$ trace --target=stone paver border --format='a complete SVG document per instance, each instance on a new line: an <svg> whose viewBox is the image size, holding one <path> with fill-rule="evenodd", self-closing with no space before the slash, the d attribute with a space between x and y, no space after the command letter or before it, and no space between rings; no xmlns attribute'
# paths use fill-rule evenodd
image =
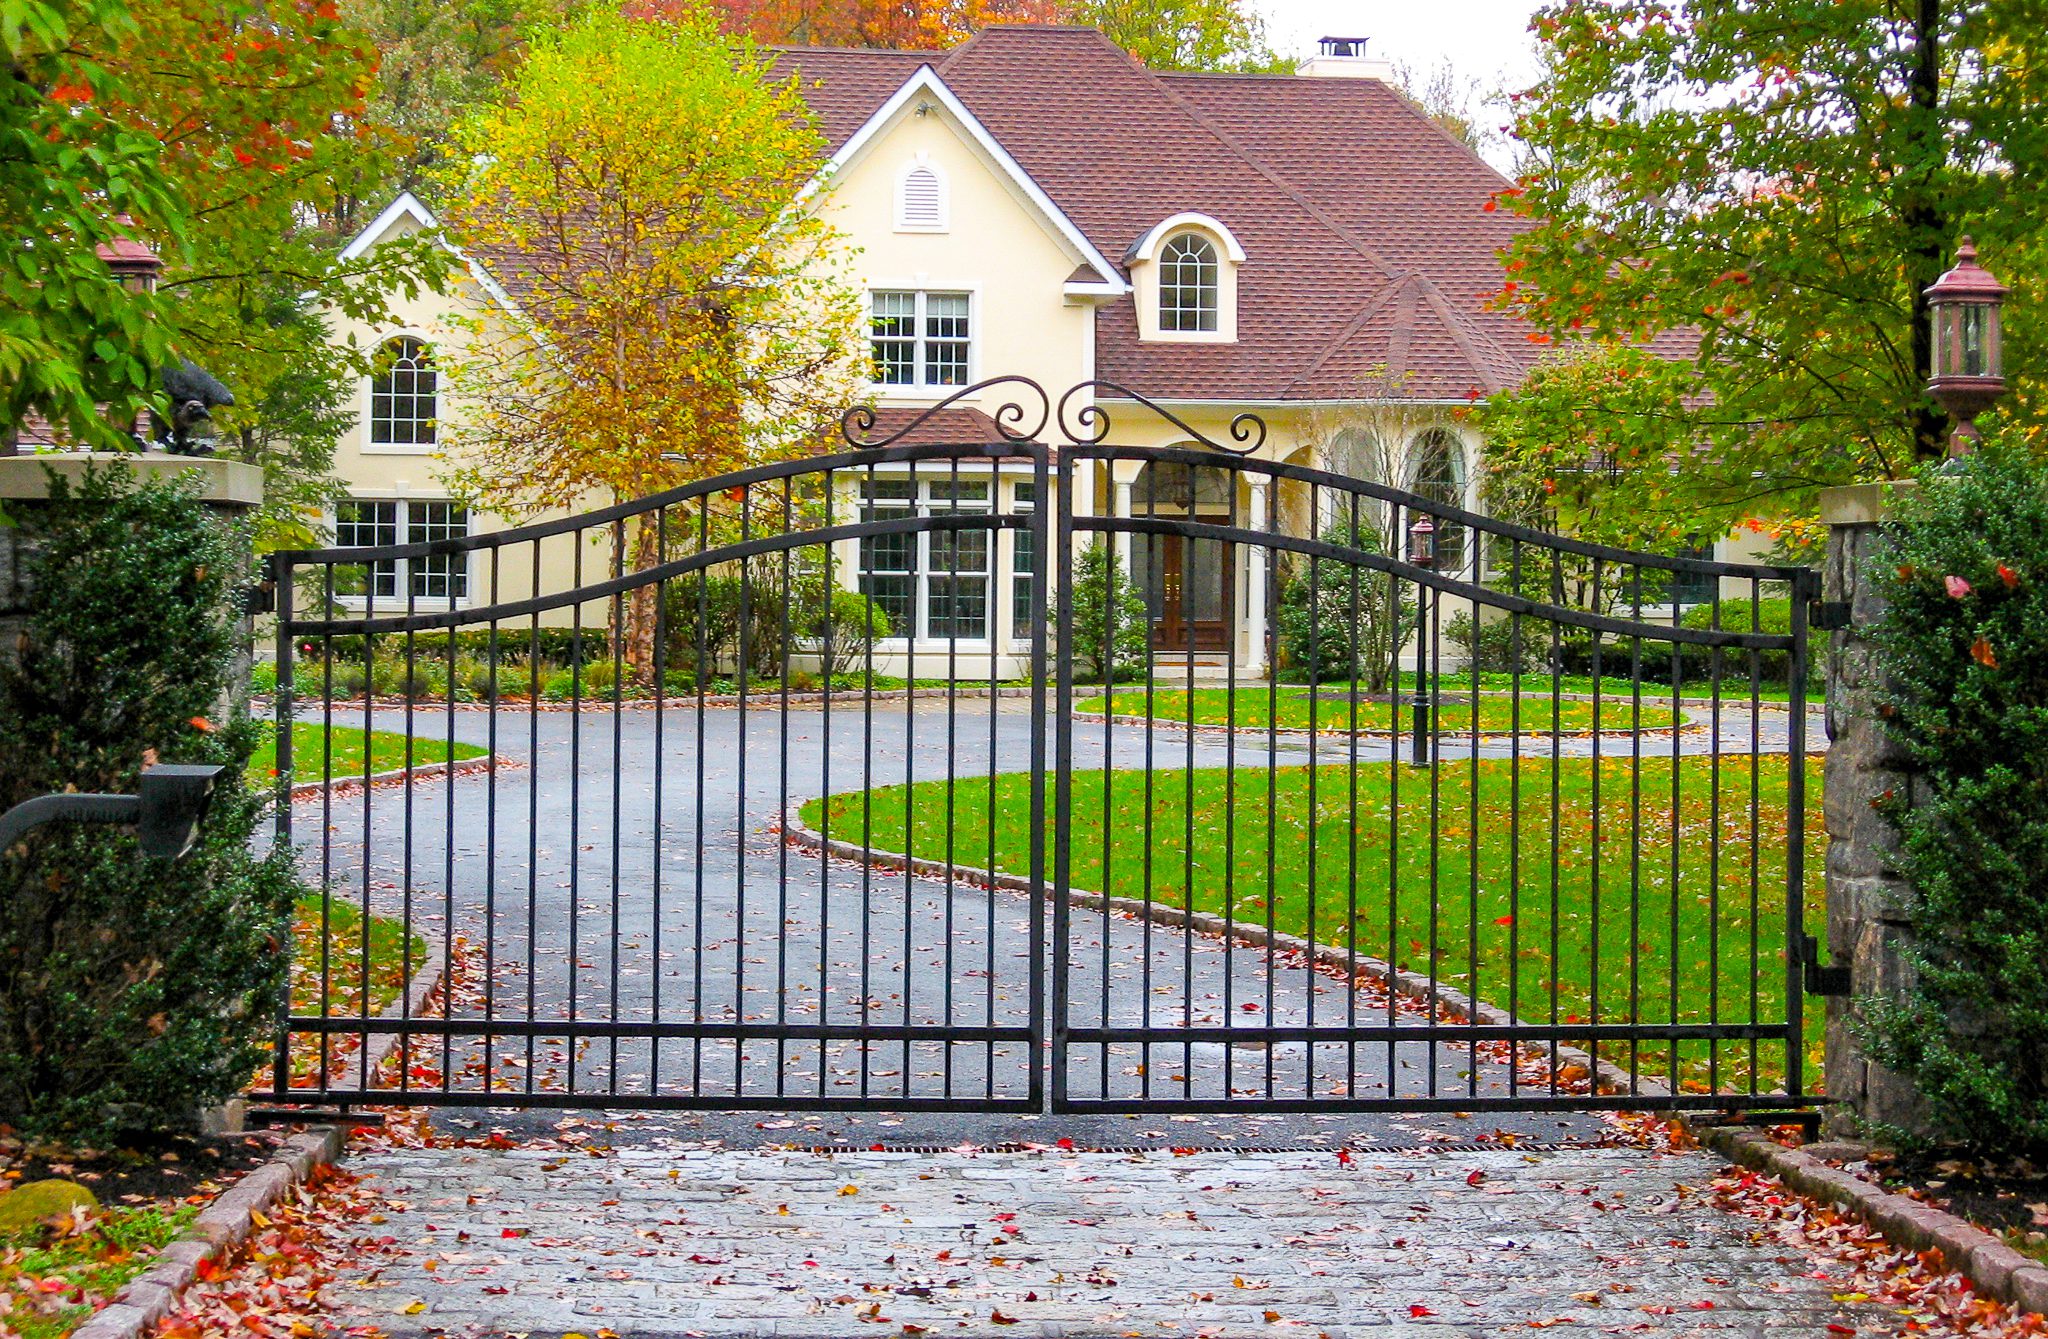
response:
<svg viewBox="0 0 2048 1339"><path fill-rule="evenodd" d="M120 1291L112 1301L73 1332L72 1339L138 1339L170 1311L185 1288L195 1280L202 1262L217 1261L245 1241L254 1226L254 1216L270 1208L311 1175L314 1168L337 1161L343 1149L343 1132L339 1126L315 1126L289 1138L269 1161L247 1174L204 1208L183 1236L164 1248L154 1264Z"/></svg>
<svg viewBox="0 0 2048 1339"><path fill-rule="evenodd" d="M1777 1176L1787 1187L1809 1198L1841 1207L1896 1244L1917 1250L1938 1250L1946 1266L1965 1275L1982 1293L2030 1312L2048 1313L2048 1267L2018 1252L1987 1231L1928 1203L1895 1193L1831 1164L1821 1151L1833 1147L1850 1154L1859 1151L1846 1145L1783 1146L1760 1131L1727 1127L1709 1127L1698 1132L1703 1143L1743 1167Z"/></svg>

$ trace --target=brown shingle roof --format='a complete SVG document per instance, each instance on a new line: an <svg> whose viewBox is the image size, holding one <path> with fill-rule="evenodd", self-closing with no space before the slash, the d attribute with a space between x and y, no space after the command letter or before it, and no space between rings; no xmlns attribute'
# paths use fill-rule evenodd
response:
<svg viewBox="0 0 2048 1339"><path fill-rule="evenodd" d="M1119 258L1156 223L1181 211L1209 214L1226 224L1244 246L1235 344L1140 342L1132 301L1118 300L1097 310L1098 374L1147 394L1168 399L1461 399L1517 382L1537 354L1514 317L1485 310L1485 297L1501 285L1498 252L1523 224L1483 205L1505 180L1378 80L1172 74L1150 72L1092 28L996 26L944 54L788 48L783 66L799 73L829 138L841 145L924 63L928 63L1102 254Z"/></svg>

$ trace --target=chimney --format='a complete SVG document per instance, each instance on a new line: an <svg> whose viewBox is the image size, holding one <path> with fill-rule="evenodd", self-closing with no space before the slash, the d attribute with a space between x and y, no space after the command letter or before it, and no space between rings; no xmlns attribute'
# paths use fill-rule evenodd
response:
<svg viewBox="0 0 2048 1339"><path fill-rule="evenodd" d="M1367 37L1325 36L1319 39L1318 54L1297 66L1297 74L1308 77L1370 79L1390 83L1392 79L1392 64L1385 60L1366 57Z"/></svg>

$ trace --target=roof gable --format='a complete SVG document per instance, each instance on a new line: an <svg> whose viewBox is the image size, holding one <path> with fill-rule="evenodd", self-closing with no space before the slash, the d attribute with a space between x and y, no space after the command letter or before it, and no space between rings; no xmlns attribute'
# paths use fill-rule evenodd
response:
<svg viewBox="0 0 2048 1339"><path fill-rule="evenodd" d="M1148 70L1093 28L1006 24L986 29L949 52L923 54L941 83L1103 256L1124 258L1167 219L1203 214L1226 226L1246 257L1238 273L1238 338L1233 344L1142 341L1130 302L1098 308L1097 368L1103 377L1165 399L1360 398L1362 380L1384 388L1371 397L1459 399L1520 380L1532 354L1514 317L1489 310L1486 298L1502 284L1498 253L1521 224L1484 206L1505 181L1398 94L1377 80L1166 74ZM827 134L842 145L856 133L849 98L888 99L875 88L908 58L903 54L792 48L781 57L802 75Z"/></svg>
<svg viewBox="0 0 2048 1339"><path fill-rule="evenodd" d="M964 104L930 64L921 64L903 84L834 150L821 177L827 181L856 168L896 125L923 108L936 105L949 123L990 172L1007 187L1019 204L1070 253L1078 266L1069 286L1110 297L1127 288L1114 265Z"/></svg>

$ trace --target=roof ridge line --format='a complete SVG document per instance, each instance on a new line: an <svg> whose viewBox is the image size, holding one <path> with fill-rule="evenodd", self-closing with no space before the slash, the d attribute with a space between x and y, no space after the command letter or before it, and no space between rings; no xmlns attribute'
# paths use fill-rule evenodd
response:
<svg viewBox="0 0 2048 1339"><path fill-rule="evenodd" d="M1512 362L1513 358L1508 349L1483 331L1473 327L1449 301L1433 281L1418 274L1417 278L1423 288L1425 298L1444 322L1453 339L1472 361L1476 370L1487 372L1489 380L1497 380L1482 353L1481 344L1490 347L1491 352L1503 361ZM1501 389L1501 385L1493 385L1489 390Z"/></svg>
<svg viewBox="0 0 2048 1339"><path fill-rule="evenodd" d="M1406 273L1393 265L1348 228L1326 214L1278 172L1171 87L1159 72L1139 64L1139 68L1160 91L1202 128L1276 187L1334 235L1375 266L1391 281Z"/></svg>
<svg viewBox="0 0 2048 1339"><path fill-rule="evenodd" d="M1412 271L1394 277L1363 304L1306 367L1289 382L1289 386L1306 386L1348 340L1357 334L1374 315L1398 298L1400 292L1418 277Z"/></svg>

